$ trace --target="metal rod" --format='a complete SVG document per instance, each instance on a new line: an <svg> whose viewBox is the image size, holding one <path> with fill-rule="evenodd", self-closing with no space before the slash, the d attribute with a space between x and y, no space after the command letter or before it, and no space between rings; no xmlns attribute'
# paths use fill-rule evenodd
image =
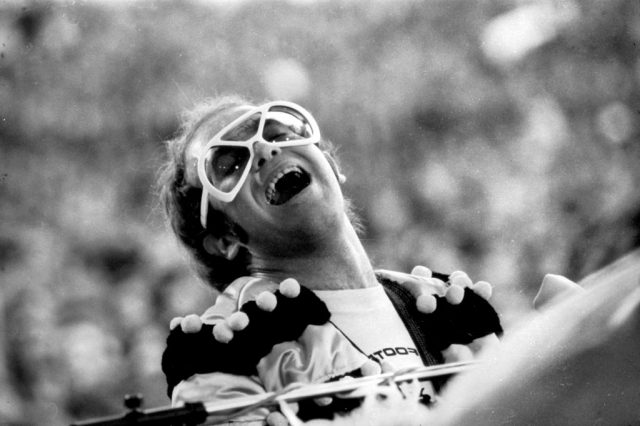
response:
<svg viewBox="0 0 640 426"><path fill-rule="evenodd" d="M207 418L213 418L220 422L225 422L233 418L261 407L276 406L283 402L289 403L305 399L336 395L344 397L346 393L370 386L377 386L386 383L400 383L415 380L428 380L439 377L458 374L476 367L479 363L475 361L452 363L426 367L419 367L342 381L313 384L297 383L291 385L280 391L235 398L227 401L218 401L202 403L188 403L182 406L174 407L161 407L144 410L136 408L122 415L73 423L77 426L106 426L159 425L197 425L205 422Z"/></svg>
<svg viewBox="0 0 640 426"><path fill-rule="evenodd" d="M471 369L478 365L478 361L467 361L424 367L413 368L397 372L393 372L357 378L351 380L312 384L297 385L290 389L286 388L282 391L236 398L228 401L217 401L205 403L205 408L209 414L218 414L230 411L243 409L255 405L255 409L264 406L278 405L280 401L295 402L304 399L335 395L352 391L368 386L379 385L390 380L396 383L400 383L415 380L424 380L461 373Z"/></svg>

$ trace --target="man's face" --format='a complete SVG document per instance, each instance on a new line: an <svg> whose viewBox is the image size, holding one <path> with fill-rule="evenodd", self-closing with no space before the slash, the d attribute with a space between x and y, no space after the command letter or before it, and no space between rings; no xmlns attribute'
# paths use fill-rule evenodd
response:
<svg viewBox="0 0 640 426"><path fill-rule="evenodd" d="M248 244L252 253L258 253L286 255L288 250L298 252L316 243L316 238L326 238L327 230L332 229L344 216L344 203L336 177L328 161L316 144L281 148L272 143L256 142L250 171L237 196L228 204L209 196L211 206L226 213L229 218L243 228L250 238ZM247 111L250 107L239 107L229 111L218 121L219 125L199 132L192 141L186 152L187 167L186 174L188 182L197 187L201 187L196 168L197 159L209 139L226 124ZM276 134L281 130L275 127L267 130Z"/></svg>

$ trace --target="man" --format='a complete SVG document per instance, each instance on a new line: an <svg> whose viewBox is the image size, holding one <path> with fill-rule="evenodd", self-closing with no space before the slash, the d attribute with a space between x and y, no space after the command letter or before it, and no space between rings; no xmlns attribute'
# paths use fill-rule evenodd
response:
<svg viewBox="0 0 640 426"><path fill-rule="evenodd" d="M479 294L489 298L487 283L474 283L464 274L432 274L427 268L418 268L414 276L374 270L354 227L353 216L339 186L345 180L311 113L290 102L270 102L256 107L239 98L223 98L203 104L186 120L178 137L168 143L170 159L161 179L163 197L174 231L194 255L204 279L223 292L215 305L200 318L191 316L174 325L162 363L174 402L221 399L242 394L281 390L293 382L321 382L351 376L444 362L447 349L501 332L498 316ZM306 406L300 417L311 418L327 414ZM432 398L435 390L426 382L421 392L424 400ZM333 401L328 411L340 410L338 401ZM253 418L259 420L267 414L256 412Z"/></svg>

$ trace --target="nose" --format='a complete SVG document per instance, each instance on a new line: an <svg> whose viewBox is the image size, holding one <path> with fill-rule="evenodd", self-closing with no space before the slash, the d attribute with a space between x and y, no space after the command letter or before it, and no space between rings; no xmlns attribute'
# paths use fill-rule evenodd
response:
<svg viewBox="0 0 640 426"><path fill-rule="evenodd" d="M255 156L253 164L253 171L257 171L263 166L265 162L280 154L281 148L274 144L261 141L257 141L254 145Z"/></svg>

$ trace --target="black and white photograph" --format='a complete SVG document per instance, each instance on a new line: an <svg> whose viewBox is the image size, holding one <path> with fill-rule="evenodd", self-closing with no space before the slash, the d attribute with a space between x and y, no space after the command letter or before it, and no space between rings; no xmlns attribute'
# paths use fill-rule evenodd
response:
<svg viewBox="0 0 640 426"><path fill-rule="evenodd" d="M0 0L0 426L233 425L241 426L364 425L425 426L492 425L640 425L640 0Z"/></svg>

